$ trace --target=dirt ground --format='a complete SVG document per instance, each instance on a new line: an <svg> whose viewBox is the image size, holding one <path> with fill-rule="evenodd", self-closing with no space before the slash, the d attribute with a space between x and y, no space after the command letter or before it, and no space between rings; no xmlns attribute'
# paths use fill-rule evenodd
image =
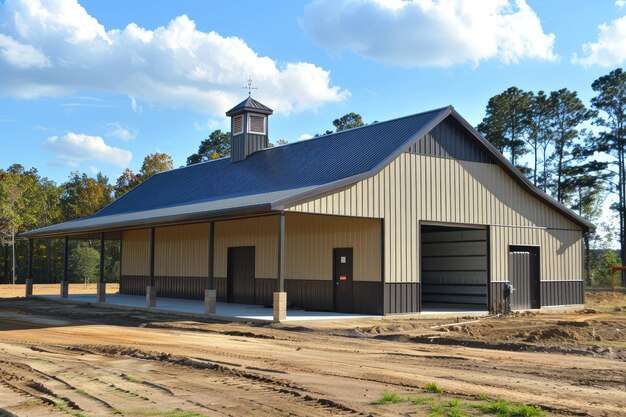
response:
<svg viewBox="0 0 626 417"><path fill-rule="evenodd" d="M626 416L626 295L599 293L588 295L586 308L579 313L521 314L505 318L413 319L402 318L311 324L258 324L191 321L163 314L133 312L31 299L13 298L0 299L0 416L70 416L274 416L391 415L450 417L495 415L492 399L541 407L545 416ZM529 417L538 416L534 408L517 415ZM379 401L385 391L390 402Z"/></svg>
<svg viewBox="0 0 626 417"><path fill-rule="evenodd" d="M0 298L21 297L25 296L25 284L9 285L4 285L0 284ZM69 294L95 294L97 289L97 284L93 283L87 284L81 284L71 283L69 286ZM60 294L60 283L55 284L35 284L33 287L33 295ZM112 294L119 292L119 284L115 283L107 283L107 292Z"/></svg>

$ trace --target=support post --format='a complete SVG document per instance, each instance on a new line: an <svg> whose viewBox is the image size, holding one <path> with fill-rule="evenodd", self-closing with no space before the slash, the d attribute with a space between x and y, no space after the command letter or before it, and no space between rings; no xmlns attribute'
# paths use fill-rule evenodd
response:
<svg viewBox="0 0 626 417"><path fill-rule="evenodd" d="M204 309L205 315L212 315L216 314L216 299L217 293L215 285L214 268L214 222L210 222L209 225L208 266L208 288L205 288L204 299Z"/></svg>
<svg viewBox="0 0 626 417"><path fill-rule="evenodd" d="M97 297L96 301L99 303L104 303L106 299L106 285L104 273L105 261L105 234L101 232L100 237L100 261L99 278L97 286Z"/></svg>
<svg viewBox="0 0 626 417"><path fill-rule="evenodd" d="M149 273L150 283L146 290L146 304L148 308L156 307L156 291L154 271L154 265L155 243L155 228L151 226L150 230L149 253Z"/></svg>
<svg viewBox="0 0 626 417"><path fill-rule="evenodd" d="M69 288L69 240L68 236L64 236L64 263L63 278L61 282L60 291L61 298L68 298Z"/></svg>
<svg viewBox="0 0 626 417"><path fill-rule="evenodd" d="M29 239L28 266L28 277L25 282L25 296L28 297L32 296L33 292L33 249L34 245L33 243L33 239Z"/></svg>
<svg viewBox="0 0 626 417"><path fill-rule="evenodd" d="M275 292L273 296L273 318L275 322L280 322L286 320L287 298L287 293L285 292L284 275L285 267L284 269L285 257L285 215L282 211L279 216L278 239L278 251L277 255L278 259L278 292Z"/></svg>

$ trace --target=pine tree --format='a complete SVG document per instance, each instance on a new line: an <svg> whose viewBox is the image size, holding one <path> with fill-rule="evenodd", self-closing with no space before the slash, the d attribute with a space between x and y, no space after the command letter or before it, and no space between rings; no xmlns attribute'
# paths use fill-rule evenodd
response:
<svg viewBox="0 0 626 417"><path fill-rule="evenodd" d="M532 93L523 91L516 87L511 87L500 94L491 97L487 105L485 119L478 125L478 129L502 154L508 154L511 163L519 168L518 159L528 152L525 139L529 129L530 113L532 102Z"/></svg>
<svg viewBox="0 0 626 417"><path fill-rule="evenodd" d="M615 157L615 165L617 176L617 182L613 190L618 194L618 200L613 208L617 211L619 219L619 239L622 264L626 264L626 232L625 228L626 190L626 169L625 165L626 151L626 73L620 68L593 81L592 88L597 94L591 101L592 105L599 113L595 120L595 124L606 129L599 134L599 148L605 152ZM622 283L626 286L626 274L622 274Z"/></svg>

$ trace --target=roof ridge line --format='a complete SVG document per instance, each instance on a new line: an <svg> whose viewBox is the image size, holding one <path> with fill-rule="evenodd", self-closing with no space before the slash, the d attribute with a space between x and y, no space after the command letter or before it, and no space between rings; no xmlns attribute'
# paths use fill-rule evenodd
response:
<svg viewBox="0 0 626 417"><path fill-rule="evenodd" d="M421 112L386 120L378 122L379 121L375 122L337 132L334 132L313 137L308 139L295 141L296 142L289 142L285 144L263 149L258 150L254 153L269 151L274 149L279 148L290 146L330 137L336 135L342 134L346 132L353 131L365 128L376 126L409 118L429 113L433 113L448 109L450 110L454 110L453 105L449 105L443 107Z"/></svg>
<svg viewBox="0 0 626 417"><path fill-rule="evenodd" d="M409 118L428 113L432 113L441 111L445 109L454 110L453 105L450 105L422 112L420 112L383 121L369 124L341 131L322 135L304 140L300 140L293 142L289 142L282 145L277 145L256 151L255 154L261 152L270 151L275 149L303 143L314 140L325 138L346 132L366 128ZM178 170L218 161L230 158L230 156L223 157L206 161L202 161L194 164L182 166L165 171L160 172L153 175L154 176Z"/></svg>

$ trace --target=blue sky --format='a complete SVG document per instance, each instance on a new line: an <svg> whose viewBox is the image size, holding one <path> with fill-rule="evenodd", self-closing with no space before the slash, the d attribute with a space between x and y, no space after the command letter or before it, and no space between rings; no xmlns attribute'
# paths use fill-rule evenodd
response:
<svg viewBox="0 0 626 417"><path fill-rule="evenodd" d="M354 110L368 122L385 120L451 104L475 126L482 119L487 99L512 85L529 90L553 90L564 87L578 91L586 103L592 97L591 82L626 62L626 6L623 1L553 0L546 1L464 0L402 2L398 0L241 1L231 2L144 0L35 1L7 0L0 3L0 162L3 169L14 163L37 167L41 174L61 183L73 169L91 174L100 171L114 181L127 166L137 172L145 155L158 151L172 155L176 166L183 165L186 158L214 128L227 128L224 112L248 94L241 88L250 75L259 89L252 96L276 110L268 125L272 142L282 138L291 141L332 128L332 120Z"/></svg>

